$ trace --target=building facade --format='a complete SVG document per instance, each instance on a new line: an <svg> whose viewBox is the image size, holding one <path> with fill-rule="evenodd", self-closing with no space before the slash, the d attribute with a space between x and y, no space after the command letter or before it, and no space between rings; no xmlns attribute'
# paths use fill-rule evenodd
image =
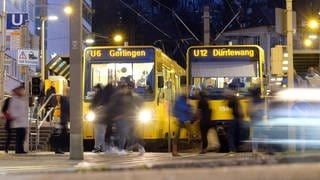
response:
<svg viewBox="0 0 320 180"><path fill-rule="evenodd" d="M254 45L258 45L264 49L265 53L265 61L266 69L270 71L270 64L271 48L272 48L276 45L285 45L286 43L286 38L275 31L274 26L259 26L261 27L257 27L242 29L232 31L228 31L222 34L218 41L216 42L219 44L223 44L244 45L252 44Z"/></svg>
<svg viewBox="0 0 320 180"><path fill-rule="evenodd" d="M14 31L7 30L6 46L5 75L5 93L9 94L11 90L25 81L25 75L18 64L17 59L18 54L17 50L21 48L39 50L40 52L41 17L46 17L52 15L56 15L59 19L56 21L46 21L45 26L45 41L46 59L47 63L56 55L65 56L69 56L69 17L63 11L64 7L69 4L69 0L26 0L22 1L12 0L6 0L6 13L28 13L28 21L26 26ZM91 35L92 29L92 4L91 0L83 0L83 17L82 21L83 27L83 37L84 39ZM32 72L40 72L40 62L38 67L33 67Z"/></svg>
<svg viewBox="0 0 320 180"><path fill-rule="evenodd" d="M20 48L34 49L38 49L39 43L39 38L35 34L35 20L36 22L35 9L36 4L35 0L27 0L23 1L11 0L6 0L6 13L28 13L28 20L25 25L18 29L13 30L8 28L6 31L6 39L5 68L5 79L4 86L5 84L4 90L6 94L9 94L11 90L21 84L25 80L25 76L17 62L17 50ZM2 10L2 2L0 7Z"/></svg>

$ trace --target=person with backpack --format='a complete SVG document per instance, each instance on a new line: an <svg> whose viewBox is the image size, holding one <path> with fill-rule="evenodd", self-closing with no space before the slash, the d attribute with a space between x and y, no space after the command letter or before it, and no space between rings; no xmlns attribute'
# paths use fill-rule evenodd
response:
<svg viewBox="0 0 320 180"><path fill-rule="evenodd" d="M5 121L6 138L4 151L6 152L4 153L8 153L9 148L11 140L12 130L11 123L12 125L12 120L13 120L9 112L8 111L11 97L7 97L5 100L1 110L2 114L4 115Z"/></svg>
<svg viewBox="0 0 320 180"><path fill-rule="evenodd" d="M178 143L181 129L184 128L188 130L190 126L192 118L192 108L190 104L189 103L188 105L186 92L182 92L182 93L176 100L174 104L173 111L173 113L175 117L178 121L177 120L178 125L173 142L172 149L172 156L179 156L178 151Z"/></svg>

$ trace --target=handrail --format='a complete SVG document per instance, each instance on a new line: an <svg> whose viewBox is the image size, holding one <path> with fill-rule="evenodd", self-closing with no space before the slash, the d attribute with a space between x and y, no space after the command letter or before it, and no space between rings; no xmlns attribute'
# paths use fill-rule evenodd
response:
<svg viewBox="0 0 320 180"><path fill-rule="evenodd" d="M57 96L59 94L51 94L48 99L47 98L44 104L42 104L42 105L38 111L38 114L36 115L40 116L42 111L47 105L52 98L53 96Z"/></svg>
<svg viewBox="0 0 320 180"><path fill-rule="evenodd" d="M48 110L44 118L43 117L40 123L37 127L39 129L42 127L43 123L51 114L51 112L56 108L52 107L49 109L49 112Z"/></svg>
<svg viewBox="0 0 320 180"><path fill-rule="evenodd" d="M50 116L52 112L55 108L56 107L51 107L49 110L43 118L41 117L42 113L42 112L53 97L55 97L60 94L52 94L46 99L45 103L42 104L38 111L36 121L36 145L35 149L37 150L38 146L40 143L40 129L42 126L44 122L44 120L45 120ZM50 125L51 123L51 117L50 119ZM40 123L39 125L39 121L41 121ZM39 119L42 118L41 120Z"/></svg>

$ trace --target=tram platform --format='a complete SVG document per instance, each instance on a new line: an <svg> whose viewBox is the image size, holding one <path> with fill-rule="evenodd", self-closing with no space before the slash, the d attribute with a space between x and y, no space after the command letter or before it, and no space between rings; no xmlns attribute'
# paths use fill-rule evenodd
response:
<svg viewBox="0 0 320 180"><path fill-rule="evenodd" d="M203 155L192 153L182 153L180 157L172 157L170 153L146 153L142 156L137 153L130 153L129 155L121 156L113 154L108 154L102 153L98 154L92 153L84 153L84 160L70 160L68 153L61 155L57 155L52 152L33 152L21 155L17 155L12 152L5 154L4 152L0 152L0 179L1 175L16 174L50 173L88 172L105 171L142 170L165 169L211 168L235 166L271 165L278 164L283 164L301 162L320 162L320 153L318 152L299 154L301 153L289 154L281 154L269 155L261 153L257 154L249 153L237 153L233 154L225 153L208 153Z"/></svg>

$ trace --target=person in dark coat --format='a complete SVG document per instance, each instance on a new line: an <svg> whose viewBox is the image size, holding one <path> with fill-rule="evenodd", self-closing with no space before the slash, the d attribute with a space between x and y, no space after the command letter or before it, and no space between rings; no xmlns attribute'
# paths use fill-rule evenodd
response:
<svg viewBox="0 0 320 180"><path fill-rule="evenodd" d="M229 95L228 93L226 98L228 101L228 105L229 107L232 111L233 119L231 122L229 127L228 128L228 134L227 132L228 140L229 152L237 152L237 148L240 143L241 131L240 133L241 129L242 116L241 109L238 97L237 97L233 91L232 92L231 90Z"/></svg>
<svg viewBox="0 0 320 180"><path fill-rule="evenodd" d="M102 96L103 92L102 89L103 89L101 84L98 84L94 86L94 90L95 94L92 100L90 107L90 109L94 109L100 105L101 105L102 101Z"/></svg>
<svg viewBox="0 0 320 180"><path fill-rule="evenodd" d="M94 121L94 136L95 140L94 149L91 151L95 153L102 152L105 150L105 142L106 124L104 118L104 112L105 114L103 103L103 96L104 94L102 86L99 84L98 84L94 87L95 89L95 95L91 103L90 108L94 113L95 113L96 117Z"/></svg>
<svg viewBox="0 0 320 180"><path fill-rule="evenodd" d="M103 111L104 115L102 118L103 118L103 122L107 125L105 135L106 149L104 150L112 150L110 149L111 143L112 131L113 123L112 118L109 118L108 115L108 109L107 109L110 102L111 97L115 92L116 91L112 84L110 83L106 85L106 86L102 91L102 101L101 105L102 105L104 109Z"/></svg>
<svg viewBox="0 0 320 180"><path fill-rule="evenodd" d="M215 126L213 121L211 121L211 112L212 112L209 106L207 98L206 93L205 91L201 91L200 94L200 99L198 103L198 107L197 107L200 120L201 142L202 141L201 151L200 154L203 154L207 152L208 142L208 137L207 139L209 129L212 128L216 127Z"/></svg>
<svg viewBox="0 0 320 180"><path fill-rule="evenodd" d="M68 92L68 88L65 93L65 95L61 96L60 97L60 107L61 111L60 120L60 132L58 138L57 136L57 141L55 149L55 153L58 154L64 154L63 148L64 149L67 143L68 125L69 120L70 122L70 106Z"/></svg>
<svg viewBox="0 0 320 180"><path fill-rule="evenodd" d="M46 114L51 110L49 109L54 108L56 107L58 103L57 101L57 97L55 96L53 96L48 102L46 106ZM47 89L45 99L46 102L50 97L51 95L56 94L55 83L54 81L51 81L51 86ZM54 114L54 110L52 110L50 115L49 118L52 118ZM52 119L47 119L47 121L49 121Z"/></svg>

